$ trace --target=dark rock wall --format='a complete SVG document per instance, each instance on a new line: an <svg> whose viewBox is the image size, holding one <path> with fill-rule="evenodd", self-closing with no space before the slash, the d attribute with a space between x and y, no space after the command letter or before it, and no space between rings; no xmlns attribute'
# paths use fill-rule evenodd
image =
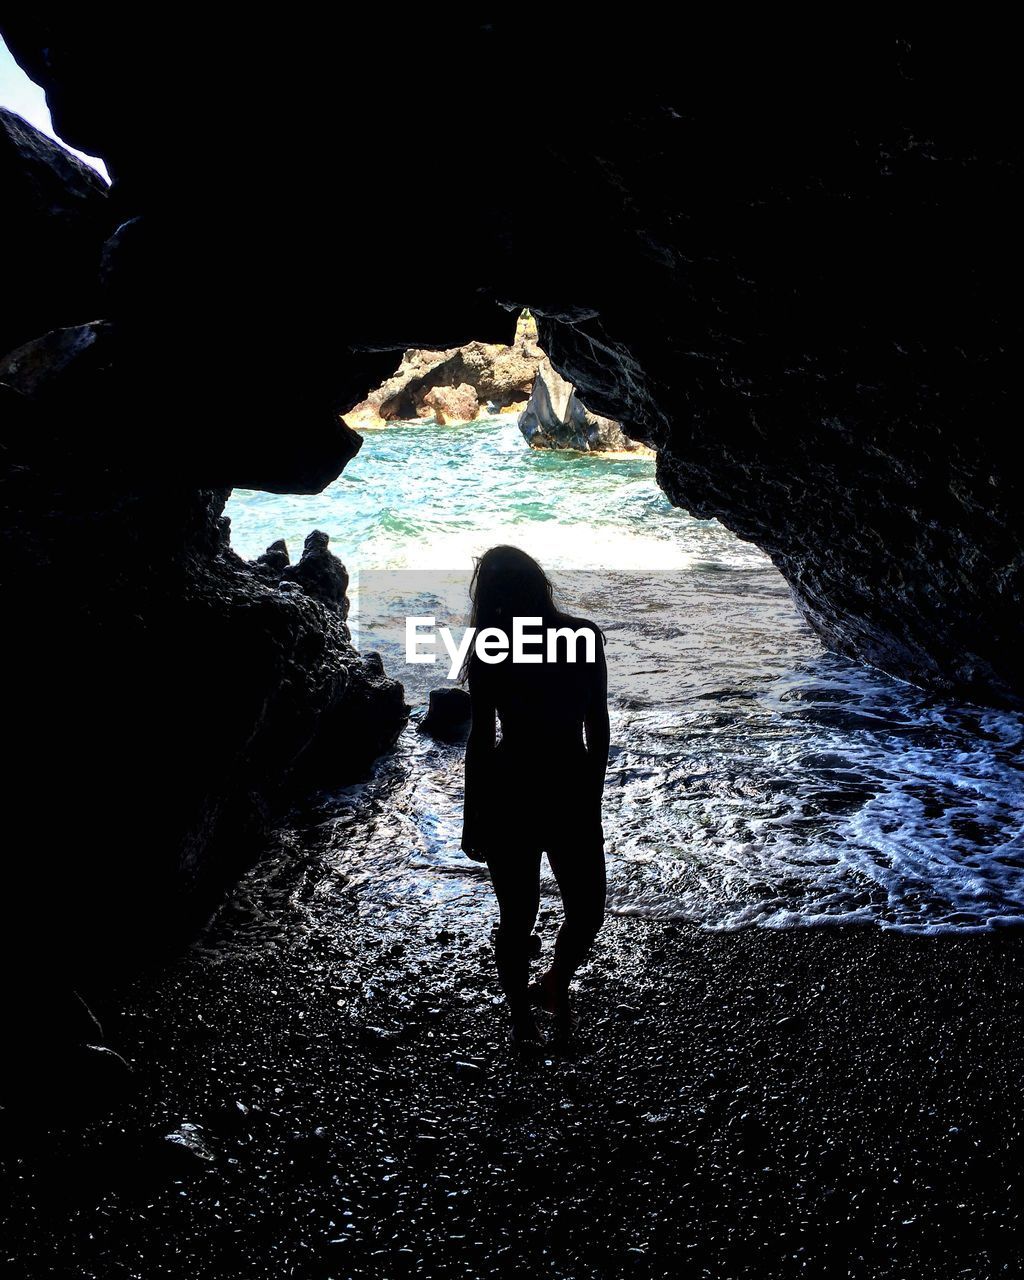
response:
<svg viewBox="0 0 1024 1280"><path fill-rule="evenodd" d="M192 398L191 429L201 437L205 373L190 363L187 330L180 330L178 390L167 394L101 273L101 261L116 258L125 237L109 241L111 204L101 183L23 121L0 120L18 146L0 150L5 196L25 227L4 331L22 337L31 323L43 331L0 356L0 525L4 538L5 822L3 986L32 984L45 998L19 990L15 1006L47 1022L71 984L99 982L178 946L201 924L220 895L259 849L270 819L311 788L350 782L393 742L408 714L401 686L386 676L376 655L356 652L346 624L348 575L321 532L312 532L296 564L280 549L270 565L245 563L231 548L223 510L230 488L201 485L191 463L169 443L186 394ZM278 478L303 487L327 482L362 441L325 411L330 457L282 447ZM114 317L77 323L100 309Z"/></svg>
<svg viewBox="0 0 1024 1280"><path fill-rule="evenodd" d="M101 245L114 226L106 183L97 172L10 111L0 108L0 174L17 176L17 180L5 182L0 209L0 231L4 247L2 302L0 309L0 355L58 323L68 325L90 320L99 315L99 274Z"/></svg>
<svg viewBox="0 0 1024 1280"><path fill-rule="evenodd" d="M1020 414L1021 250L1013 229L1021 213L1021 144L1011 127L1013 74L995 33L965 32L960 39L821 43L814 53L788 57L769 43L761 60L739 56L704 103L685 81L633 131L627 114L611 129L599 155L574 157L581 189L619 191L621 204L603 244L610 271L590 274L589 315L541 316L540 341L592 410L614 417L659 448L659 480L672 500L701 516L714 516L770 553L826 644L904 678L983 701L1020 702L1024 525L1019 472L1005 448Z"/></svg>
<svg viewBox="0 0 1024 1280"><path fill-rule="evenodd" d="M358 776L389 745L407 717L401 686L385 676L376 657L355 652L345 620L347 575L320 532L311 534L301 559L292 566L283 553L275 570L247 563L231 550L222 511L229 491L197 489L154 472L147 479L104 454L90 458L88 423L102 401L102 365L42 384L34 365L31 397L2 386L7 470L0 492L0 512L6 549L5 720L9 743L6 889L26 908L5 932L4 941L38 969L66 965L69 954L82 981L152 955L188 936L255 852L273 814L313 786L339 784ZM67 432L74 431L85 447L71 448ZM21 362L7 359L13 379Z"/></svg>

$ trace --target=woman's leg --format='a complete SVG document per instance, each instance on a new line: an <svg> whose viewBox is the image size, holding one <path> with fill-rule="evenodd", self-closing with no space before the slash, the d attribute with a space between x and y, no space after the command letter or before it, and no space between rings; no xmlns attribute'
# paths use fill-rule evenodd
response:
<svg viewBox="0 0 1024 1280"><path fill-rule="evenodd" d="M559 886L563 904L564 919L556 939L553 962L546 978L549 994L554 997L560 1010L566 1008L570 982L578 967L586 957L603 923L606 898L606 871L603 844L595 842L580 848L548 851L548 860Z"/></svg>
<svg viewBox="0 0 1024 1280"><path fill-rule="evenodd" d="M529 940L539 911L541 851L514 849L488 857L487 863L500 912L499 923L495 939L495 959L500 984L506 996L514 1020L531 1017L527 991L529 968Z"/></svg>

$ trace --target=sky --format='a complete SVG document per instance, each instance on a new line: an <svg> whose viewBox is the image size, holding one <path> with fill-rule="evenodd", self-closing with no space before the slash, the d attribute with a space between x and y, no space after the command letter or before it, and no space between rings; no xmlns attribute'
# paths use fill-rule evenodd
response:
<svg viewBox="0 0 1024 1280"><path fill-rule="evenodd" d="M35 126L98 171L109 181L107 170L102 160L82 153L70 147L59 138L53 130L43 90L30 80L14 60L1 37L0 39L0 106L8 108Z"/></svg>

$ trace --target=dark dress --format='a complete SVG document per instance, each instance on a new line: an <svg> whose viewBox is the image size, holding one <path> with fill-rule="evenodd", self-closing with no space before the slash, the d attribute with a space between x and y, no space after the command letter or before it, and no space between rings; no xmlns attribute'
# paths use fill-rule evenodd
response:
<svg viewBox="0 0 1024 1280"><path fill-rule="evenodd" d="M584 719L594 687L593 665L563 661L516 665L508 661L491 666L476 662L470 673L471 686L481 680L494 701L502 737L484 763L474 797L467 796L467 824L487 853L511 849L556 851L577 849L594 844L602 845L601 796L595 784L584 738Z"/></svg>

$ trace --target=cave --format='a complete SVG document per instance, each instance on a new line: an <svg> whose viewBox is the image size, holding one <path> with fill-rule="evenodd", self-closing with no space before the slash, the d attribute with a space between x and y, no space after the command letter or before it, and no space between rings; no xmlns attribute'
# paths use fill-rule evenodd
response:
<svg viewBox="0 0 1024 1280"><path fill-rule="evenodd" d="M359 13L328 34L284 17L266 28L215 17L156 28L150 15L8 14L0 30L17 63L44 90L59 138L108 165L111 188L49 138L0 110L8 247L0 353L7 556L8 894L8 1010L21 1047L8 1064L19 1091L53 1054L95 1039L73 992L116 984L181 952L258 855L276 818L312 788L358 780L394 745L409 716L401 683L351 642L340 565L315 539L300 561L251 563L232 551L224 508L233 489L315 496L337 479L361 448L343 416L392 374L404 350L512 340L523 307L537 317L540 345L589 408L657 452L657 482L675 507L720 524L770 557L826 650L980 714L1024 709L1024 516L1012 441L1019 415L1021 157L1012 45L991 33L747 31L743 37L674 32L669 22L545 15L543 29L513 13L470 19L432 11L402 19ZM464 82L470 69L500 88L478 102Z"/></svg>

